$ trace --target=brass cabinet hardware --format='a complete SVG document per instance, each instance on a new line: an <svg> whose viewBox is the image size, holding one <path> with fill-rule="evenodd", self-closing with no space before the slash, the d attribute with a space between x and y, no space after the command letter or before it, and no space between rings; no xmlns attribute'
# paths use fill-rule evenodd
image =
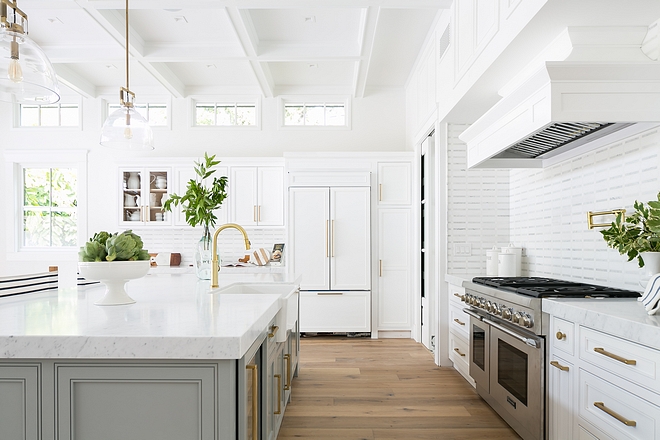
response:
<svg viewBox="0 0 660 440"><path fill-rule="evenodd" d="M325 243L326 253L326 257L329 257L329 242L328 238L329 224L329 220L326 220L325 237Z"/></svg>
<svg viewBox="0 0 660 440"><path fill-rule="evenodd" d="M593 217L599 216L610 215L617 215L621 214L621 215L625 216L626 210L624 209L615 209L615 210L595 212L590 212L592 211L587 212L587 218L588 228L591 229L598 227L609 227L612 223L593 223Z"/></svg>
<svg viewBox="0 0 660 440"><path fill-rule="evenodd" d="M550 364L551 365L561 370L562 371L569 371L569 367L561 365L559 362L555 361L551 361Z"/></svg>
<svg viewBox="0 0 660 440"><path fill-rule="evenodd" d="M261 222L261 205L258 205L257 210L257 221Z"/></svg>
<svg viewBox="0 0 660 440"><path fill-rule="evenodd" d="M462 296L460 294L456 293L452 294L456 297L459 297L457 298L462 299Z"/></svg>
<svg viewBox="0 0 660 440"><path fill-rule="evenodd" d="M452 349L461 356L464 357L467 355L465 353L461 353L459 349L457 348Z"/></svg>
<svg viewBox="0 0 660 440"><path fill-rule="evenodd" d="M597 347L593 350L598 353L616 360L623 363L627 365L636 365L636 360L630 360L625 358L609 352L599 347Z"/></svg>
<svg viewBox="0 0 660 440"><path fill-rule="evenodd" d="M252 374L252 439L256 440L258 436L258 426L259 422L258 411L258 406L259 390L257 385L259 380L258 373L258 365L247 365L245 369L251 370Z"/></svg>
<svg viewBox="0 0 660 440"><path fill-rule="evenodd" d="M281 397L282 385L281 374L274 374L274 376L277 380L278 383L277 388L277 396L278 402L276 411L273 413L277 415L281 414L281 401L282 401Z"/></svg>
<svg viewBox="0 0 660 440"><path fill-rule="evenodd" d="M455 322L462 326L465 326L466 324L466 323L459 320L460 319L455 318L454 321Z"/></svg>
<svg viewBox="0 0 660 440"><path fill-rule="evenodd" d="M291 389L291 354L283 354L284 358L286 362L286 375L284 389L285 390L287 391Z"/></svg>
<svg viewBox="0 0 660 440"><path fill-rule="evenodd" d="M378 200L381 201L382 201L382 184L379 184L378 191Z"/></svg>
<svg viewBox="0 0 660 440"><path fill-rule="evenodd" d="M335 220L333 220L331 221L332 235L331 252L331 256L334 257L335 255Z"/></svg>
<svg viewBox="0 0 660 440"><path fill-rule="evenodd" d="M257 207L255 204L253 207L253 220L256 224L257 220Z"/></svg>
<svg viewBox="0 0 660 440"><path fill-rule="evenodd" d="M566 334L561 332L562 331L558 331L556 334L556 338L559 340L565 339L567 336Z"/></svg>
<svg viewBox="0 0 660 440"><path fill-rule="evenodd" d="M606 407L603 402L594 402L594 406L617 420L627 426L636 427L636 421L627 419L614 411Z"/></svg>
<svg viewBox="0 0 660 440"><path fill-rule="evenodd" d="M382 277L382 260L379 260L379 277Z"/></svg>
<svg viewBox="0 0 660 440"><path fill-rule="evenodd" d="M274 325L272 327L271 325L271 330L268 334L269 339L270 338L273 338L279 329L279 327Z"/></svg>

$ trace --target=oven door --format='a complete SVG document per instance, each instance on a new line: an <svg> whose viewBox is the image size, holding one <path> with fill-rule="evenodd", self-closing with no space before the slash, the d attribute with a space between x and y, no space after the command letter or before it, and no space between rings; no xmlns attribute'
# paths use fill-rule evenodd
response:
<svg viewBox="0 0 660 440"><path fill-rule="evenodd" d="M544 399L544 339L518 331L502 324L489 320L490 328L490 353L491 357L490 372L490 397L505 413L498 411L503 418L525 439L543 439L544 419L543 407Z"/></svg>
<svg viewBox="0 0 660 440"><path fill-rule="evenodd" d="M489 390L490 371L489 364L490 360L489 349L489 342L490 326L483 320L481 316L469 309L463 309L470 317L470 327L469 374L476 382L477 388L488 394Z"/></svg>

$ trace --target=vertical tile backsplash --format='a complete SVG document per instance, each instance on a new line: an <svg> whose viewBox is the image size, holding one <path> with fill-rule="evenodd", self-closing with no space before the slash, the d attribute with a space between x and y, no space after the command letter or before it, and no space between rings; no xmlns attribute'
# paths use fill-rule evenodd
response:
<svg viewBox="0 0 660 440"><path fill-rule="evenodd" d="M203 232L201 228L184 228L168 229L166 235L160 230L153 228L138 229L134 228L134 232L140 236L149 252L176 252L181 253L182 259L181 266L193 264L193 258L196 246ZM220 258L224 264L236 262L245 255L244 249L245 247L242 235L235 229L227 229L218 236L218 246ZM286 232L284 228L275 229L255 228L247 231L253 249L264 248L270 252L274 243L285 243ZM286 263L286 245L284 253Z"/></svg>
<svg viewBox="0 0 660 440"><path fill-rule="evenodd" d="M546 276L640 290L638 281L642 272L635 261L629 262L615 250L608 248L598 228L589 230L587 226L587 212L624 208L630 211L635 200L645 201L654 200L660 188L660 133L655 129L543 169L511 169L510 184L510 241L525 248L526 255L523 259L523 275Z"/></svg>
<svg viewBox="0 0 660 440"><path fill-rule="evenodd" d="M486 273L486 251L494 246L503 246L509 243L509 170L485 169L466 170L466 146L457 136L469 126L467 125L449 124L448 129L447 156L447 204L449 208L447 214L447 231L448 235L447 264L447 272L458 275Z"/></svg>

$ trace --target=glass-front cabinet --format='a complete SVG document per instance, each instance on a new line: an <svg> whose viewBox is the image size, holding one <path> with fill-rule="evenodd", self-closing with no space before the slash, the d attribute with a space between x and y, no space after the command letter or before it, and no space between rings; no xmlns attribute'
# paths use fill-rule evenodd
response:
<svg viewBox="0 0 660 440"><path fill-rule="evenodd" d="M163 225L172 225L171 213L163 211L162 206L169 196L172 173L170 167L161 167L157 168L120 168L120 182L121 188L119 201L120 206L119 225L124 226L130 226L138 224Z"/></svg>

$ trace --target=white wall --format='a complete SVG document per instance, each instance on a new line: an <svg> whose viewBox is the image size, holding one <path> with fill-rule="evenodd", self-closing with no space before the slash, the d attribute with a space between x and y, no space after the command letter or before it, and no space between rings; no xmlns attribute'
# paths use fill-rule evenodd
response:
<svg viewBox="0 0 660 440"><path fill-rule="evenodd" d="M277 128L277 98L262 99L262 130L250 130L211 128L191 128L189 111L191 104L189 99L172 99L172 129L158 128L154 130L156 150L135 155L143 157L182 157L186 165L207 152L223 157L281 157L284 152L395 151L413 150L405 142L405 94L403 89L369 90L365 97L352 100L351 130L312 129L308 130L283 130ZM82 129L22 129L13 127L12 105L0 102L0 152L9 149L89 149L88 176L89 235L96 230L116 230L116 214L114 205L118 163L130 163L131 158L121 151L106 149L98 144L103 117L101 111L103 99L82 99ZM6 255L6 215L2 214L0 221L0 274L41 271L51 264L68 264L61 261L33 262L16 262ZM3 187L0 196L0 206L10 206L4 175L0 180ZM0 153L0 171L5 172L4 158ZM67 265L75 267L75 263Z"/></svg>
<svg viewBox="0 0 660 440"><path fill-rule="evenodd" d="M608 248L598 229L588 230L587 225L587 212L624 208L630 211L635 200L644 201L655 200L660 188L660 131L656 129L645 133L582 155L574 159L544 169L511 170L510 197L511 241L526 248L527 257L523 257L523 273L534 276L547 276L631 289L640 290L638 282L642 272L638 267L636 260L629 262L615 250Z"/></svg>

